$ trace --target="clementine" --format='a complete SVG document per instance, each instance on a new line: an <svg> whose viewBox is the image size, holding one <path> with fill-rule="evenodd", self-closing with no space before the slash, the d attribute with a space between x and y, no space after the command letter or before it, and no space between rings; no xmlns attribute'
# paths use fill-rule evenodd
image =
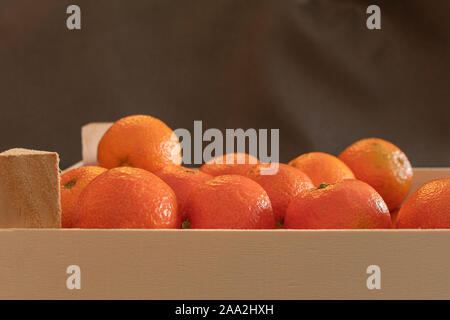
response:
<svg viewBox="0 0 450 320"><path fill-rule="evenodd" d="M191 228L224 229L260 229L275 228L275 220L270 200L266 192L259 184L248 178L238 175L223 175L202 183L190 194L185 206L186 214L190 222Z"/></svg>
<svg viewBox="0 0 450 320"><path fill-rule="evenodd" d="M174 133L165 123L158 119L147 115L134 115L120 119L111 126L103 136L100 141L98 147L98 161L101 166L109 169L121 166L127 166L141 168L150 171L156 170L168 164L181 164L182 159L181 152L181 147L178 138Z"/></svg>
<svg viewBox="0 0 450 320"><path fill-rule="evenodd" d="M246 176L261 185L267 193L270 199L275 217L278 223L282 225L287 208L291 200L301 192L315 187L307 175L301 171L291 166L279 163L278 166L278 170L275 174L269 175L264 174L262 171L270 165L266 164L260 164L247 172Z"/></svg>
<svg viewBox="0 0 450 320"><path fill-rule="evenodd" d="M392 210L400 206L409 193L412 184L413 172L411 165L406 155L396 146L389 142L382 139L374 138L369 138L355 142L344 150L338 157L349 166L357 178L369 184L377 190L386 202L390 210Z"/></svg>
<svg viewBox="0 0 450 320"><path fill-rule="evenodd" d="M79 218L79 228L98 228L102 229L119 228L129 229L134 228L177 228L180 224L177 208L177 202L175 194L168 185L155 175L143 169L127 167L110 169L96 178L82 191L75 209L75 215Z"/></svg>
<svg viewBox="0 0 450 320"><path fill-rule="evenodd" d="M323 183L330 184L336 183L346 179L354 179L355 177L351 169L344 163L333 155L321 152L313 152L304 154L290 161L289 165L294 167L304 172L312 181L316 187Z"/></svg>
<svg viewBox="0 0 450 320"><path fill-rule="evenodd" d="M317 188L300 193L297 197L292 200L287 210L285 218L285 228L300 229L354 229L391 228L391 220L388 208L381 196L369 185L361 181L352 179L347 179L332 185L323 184Z"/></svg>
<svg viewBox="0 0 450 320"><path fill-rule="evenodd" d="M200 171L196 169L190 169L182 166L172 165L168 165L154 172L154 173L171 187L175 193L177 197L178 205L178 210L180 214L181 221L185 221L186 219L184 212L184 206L187 199L190 193L200 184L213 178L213 176Z"/></svg>
<svg viewBox="0 0 450 320"><path fill-rule="evenodd" d="M255 165L260 163L258 159L251 155L244 153L229 153L231 154L222 155L214 158L209 161L200 167L201 171L210 175L214 176L236 174L241 175L245 175L247 171L255 166Z"/></svg>
<svg viewBox="0 0 450 320"><path fill-rule="evenodd" d="M63 228L72 228L73 226L78 224L74 216L74 210L79 197L83 189L96 177L107 170L107 169L96 166L85 166L68 171L61 175L60 183L61 193L61 222Z"/></svg>
<svg viewBox="0 0 450 320"><path fill-rule="evenodd" d="M450 178L434 180L423 185L408 198L402 206L398 214L397 221L397 228L412 228L433 229L442 228L446 229L450 228Z"/></svg>

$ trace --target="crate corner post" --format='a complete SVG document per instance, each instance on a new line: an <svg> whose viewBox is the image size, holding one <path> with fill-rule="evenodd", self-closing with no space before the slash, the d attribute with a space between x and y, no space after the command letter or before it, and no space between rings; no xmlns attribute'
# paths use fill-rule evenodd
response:
<svg viewBox="0 0 450 320"><path fill-rule="evenodd" d="M61 220L60 185L59 158L58 153L52 152L40 151L16 148L0 153L0 228L61 228Z"/></svg>

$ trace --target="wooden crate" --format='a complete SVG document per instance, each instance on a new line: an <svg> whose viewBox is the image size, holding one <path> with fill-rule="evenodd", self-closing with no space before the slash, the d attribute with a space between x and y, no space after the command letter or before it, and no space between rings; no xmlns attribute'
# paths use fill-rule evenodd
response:
<svg viewBox="0 0 450 320"><path fill-rule="evenodd" d="M446 268L450 263L450 231L446 230L157 230L91 230L69 229L0 229L0 299L7 299L450 299L450 277ZM413 189L432 179L450 176L450 168L416 168ZM93 162L95 157L85 144L83 156L86 163ZM105 124L101 131L97 125L85 127L84 132L96 131L98 136L109 125ZM379 283L373 281L374 271ZM96 143L96 138L87 144Z"/></svg>

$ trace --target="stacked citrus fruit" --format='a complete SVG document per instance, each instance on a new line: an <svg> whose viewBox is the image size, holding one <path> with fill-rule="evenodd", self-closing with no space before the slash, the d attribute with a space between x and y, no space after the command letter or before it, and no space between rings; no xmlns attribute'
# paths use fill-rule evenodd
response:
<svg viewBox="0 0 450 320"><path fill-rule="evenodd" d="M413 228L450 228L450 178L431 182L418 190L402 205L410 191L413 174L412 168L405 154L396 146L385 140L374 138L359 140L348 147L337 157L319 151L301 155L286 164L276 163L276 170L269 174L265 171L275 164L263 164L255 157L247 154L237 153L219 156L206 163L199 169L191 169L182 166L181 146L174 132L162 121L151 116L135 115L118 120L103 136L98 146L98 166L81 167L64 173L61 179L62 227L67 228L148 228L267 229L279 228L294 229L322 229Z"/></svg>

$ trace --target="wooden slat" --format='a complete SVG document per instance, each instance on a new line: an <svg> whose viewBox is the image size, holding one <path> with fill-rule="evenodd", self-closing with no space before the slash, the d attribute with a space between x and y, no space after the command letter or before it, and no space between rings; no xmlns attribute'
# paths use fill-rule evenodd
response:
<svg viewBox="0 0 450 320"><path fill-rule="evenodd" d="M82 157L84 165L98 165L97 158L97 150L98 144L102 137L105 132L111 127L112 123L90 123L82 127L81 131L82 147Z"/></svg>
<svg viewBox="0 0 450 320"><path fill-rule="evenodd" d="M450 253L447 246L450 241L450 230L403 230L381 231L337 230L333 231L279 230L259 231L215 230L29 230L0 230L0 299L7 299L450 299L450 276L446 267L450 264ZM78 265L81 269L81 290L70 290L66 288L66 268L70 265ZM378 265L381 270L381 290L370 290L365 286L369 275L365 272L369 265Z"/></svg>

